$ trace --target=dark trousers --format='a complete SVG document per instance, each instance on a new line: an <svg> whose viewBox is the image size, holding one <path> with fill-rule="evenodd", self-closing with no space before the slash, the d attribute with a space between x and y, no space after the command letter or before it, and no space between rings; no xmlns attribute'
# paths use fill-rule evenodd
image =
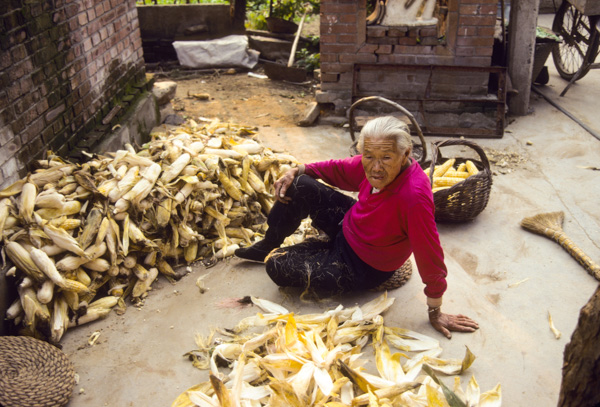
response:
<svg viewBox="0 0 600 407"><path fill-rule="evenodd" d="M322 231L329 237L328 241L309 239L299 244L278 249L271 253L266 262L266 270L271 279L279 286L290 287L310 288L322 294L333 294L363 289L375 288L390 277L393 273L380 271L363 262L354 252L345 239L342 230L342 222L345 214L356 201L352 198L306 175L297 176L286 194L292 201L286 205L276 201L267 219L268 228L264 239L276 245L280 245L286 237L295 232L303 219L310 216L313 226Z"/></svg>

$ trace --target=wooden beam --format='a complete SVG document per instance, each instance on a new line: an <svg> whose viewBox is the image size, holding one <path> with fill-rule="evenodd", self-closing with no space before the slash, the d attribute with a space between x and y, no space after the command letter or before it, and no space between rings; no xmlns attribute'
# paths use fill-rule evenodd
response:
<svg viewBox="0 0 600 407"><path fill-rule="evenodd" d="M512 84L512 88L519 92L515 94L511 94L508 103L510 113L517 115L526 115L529 111L529 102L531 90L532 78L532 73L535 49L536 31L540 0L511 0L511 6L508 41L508 74Z"/></svg>

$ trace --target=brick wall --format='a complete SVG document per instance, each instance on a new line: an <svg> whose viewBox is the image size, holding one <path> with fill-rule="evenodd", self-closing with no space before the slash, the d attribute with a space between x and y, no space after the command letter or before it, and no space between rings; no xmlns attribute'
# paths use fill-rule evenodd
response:
<svg viewBox="0 0 600 407"><path fill-rule="evenodd" d="M95 129L107 129L113 124L110 120L145 83L144 65L135 0L1 0L0 8L0 189L27 175L32 159L42 158L48 148L67 158L77 145L85 142L85 135Z"/></svg>
<svg viewBox="0 0 600 407"><path fill-rule="evenodd" d="M413 98L424 94L429 85L429 96L480 96L488 92L488 73L446 72L430 78L429 73L422 68L410 70L405 66L424 65L438 65L472 67L490 67L494 41L493 37L497 10L497 0L442 0L438 2L446 19L441 18L437 25L406 27L378 26L366 26L366 0L321 0L321 90L316 97L320 103L334 103L339 110L345 110L358 96L375 95L392 99ZM393 66L404 66L394 71ZM366 68L357 70L361 65Z"/></svg>

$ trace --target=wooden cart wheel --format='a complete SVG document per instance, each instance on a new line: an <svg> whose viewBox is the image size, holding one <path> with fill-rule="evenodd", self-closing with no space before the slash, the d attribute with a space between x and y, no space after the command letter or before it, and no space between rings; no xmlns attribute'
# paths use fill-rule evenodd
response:
<svg viewBox="0 0 600 407"><path fill-rule="evenodd" d="M368 96L360 99L352 104L348 111L349 117L349 121L350 133L353 143L350 148L352 156L357 154L356 146L357 144L357 139L355 136L355 129L357 125L355 121L354 112L357 106L364 103L372 101L376 101L384 103L393 107L408 117L415 129L420 141L420 145L413 141L413 156L421 165L425 162L427 155L427 146L421 129L414 117L409 111L399 104L379 96Z"/></svg>

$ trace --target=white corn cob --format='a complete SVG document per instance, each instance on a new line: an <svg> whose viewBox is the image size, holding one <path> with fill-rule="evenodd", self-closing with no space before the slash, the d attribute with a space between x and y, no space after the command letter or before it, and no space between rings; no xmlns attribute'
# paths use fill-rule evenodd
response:
<svg viewBox="0 0 600 407"><path fill-rule="evenodd" d="M36 266L29 253L21 244L13 241L6 243L5 252L16 267L36 282L42 282L46 279L44 273Z"/></svg>
<svg viewBox="0 0 600 407"><path fill-rule="evenodd" d="M191 159L190 154L184 153L179 156L161 175L160 179L165 185L174 179L181 173L185 166L187 166Z"/></svg>
<svg viewBox="0 0 600 407"><path fill-rule="evenodd" d="M50 280L45 280L40 287L37 292L37 297L38 299L41 304L47 304L51 302L52 300L53 295L54 291L54 283Z"/></svg>
<svg viewBox="0 0 600 407"><path fill-rule="evenodd" d="M37 189L36 185L28 181L23 187L20 198L19 207L19 214L25 221L30 223L33 222L33 212L35 204L35 200L37 195Z"/></svg>
<svg viewBox="0 0 600 407"><path fill-rule="evenodd" d="M128 192L139 180L139 166L134 166L129 169L125 175L118 183L116 187L108 193L108 197L111 202L115 202Z"/></svg>
<svg viewBox="0 0 600 407"><path fill-rule="evenodd" d="M46 253L39 249L33 248L31 250L31 258L36 265L49 279L64 290L69 291L74 291L78 293L85 293L89 292L88 288L83 284L74 280L66 279L57 269L53 261Z"/></svg>
<svg viewBox="0 0 600 407"><path fill-rule="evenodd" d="M56 228L51 225L46 224L43 229L48 236L56 245L83 257L87 257L84 251L79 244L76 239L72 237L69 233L64 230Z"/></svg>

